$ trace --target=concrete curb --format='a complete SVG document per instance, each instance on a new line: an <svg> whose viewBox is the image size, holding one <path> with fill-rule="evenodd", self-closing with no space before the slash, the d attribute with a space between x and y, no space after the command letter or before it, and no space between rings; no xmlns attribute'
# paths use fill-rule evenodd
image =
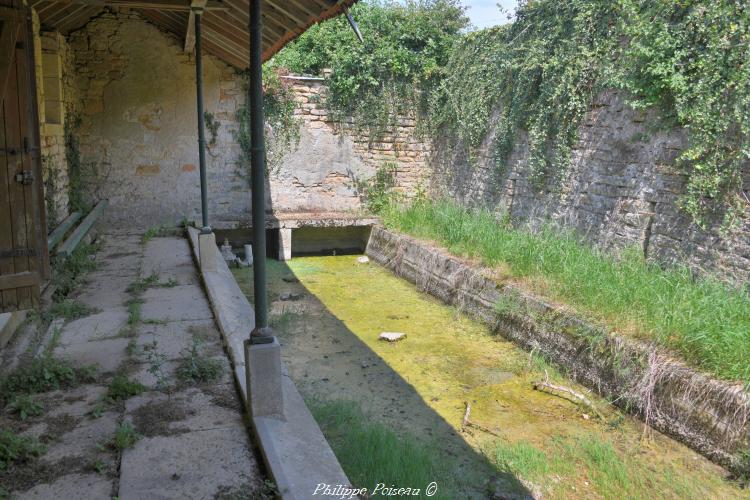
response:
<svg viewBox="0 0 750 500"><path fill-rule="evenodd" d="M282 382L284 419L261 417L251 417L253 431L267 468L283 499L310 499L319 484L348 486L350 482L286 370L282 364ZM224 338L244 404L251 416L248 402L244 352L244 342L254 327L254 311L218 251L215 256L215 271L201 271L201 276L215 316L215 320ZM198 228L188 228L188 234L197 266L200 261L198 253Z"/></svg>

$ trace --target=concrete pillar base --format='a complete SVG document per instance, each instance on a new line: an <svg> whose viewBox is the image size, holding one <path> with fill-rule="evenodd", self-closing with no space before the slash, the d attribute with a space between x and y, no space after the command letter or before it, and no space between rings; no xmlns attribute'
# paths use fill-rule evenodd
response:
<svg viewBox="0 0 750 500"><path fill-rule="evenodd" d="M292 256L292 228L279 228L279 252L278 259L281 261L286 261L291 260Z"/></svg>
<svg viewBox="0 0 750 500"><path fill-rule="evenodd" d="M248 391L247 399L248 400L252 417L270 417L284 420L280 347L278 340L274 336L271 343L252 344L250 340L245 341L246 386Z"/></svg>
<svg viewBox="0 0 750 500"><path fill-rule="evenodd" d="M202 233L198 234L200 267L202 271L216 271L216 260L218 252L218 249L216 245L215 234L211 232L212 233Z"/></svg>

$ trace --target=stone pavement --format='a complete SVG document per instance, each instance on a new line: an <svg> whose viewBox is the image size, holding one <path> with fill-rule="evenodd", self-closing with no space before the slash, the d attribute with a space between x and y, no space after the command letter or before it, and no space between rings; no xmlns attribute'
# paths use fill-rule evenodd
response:
<svg viewBox="0 0 750 500"><path fill-rule="evenodd" d="M50 347L55 357L71 359L78 366L96 363L99 368L98 382L40 395L46 414L13 424L19 433L38 437L47 447L42 457L0 474L0 499L4 489L12 498L33 499L117 498L122 499L183 498L264 498L268 493L244 420L243 410L210 308L196 271L187 239L176 237L154 238L144 244L137 234L107 234L96 257L99 267L87 276L87 282L72 298L97 309L94 314L65 323L58 321ZM179 367L187 362L212 359L222 370L217 381L190 384L177 375ZM117 373L146 385L146 391L122 401L106 401L108 386ZM121 450L112 444L116 431L129 425L136 431L137 442ZM134 292L132 283L151 277L150 282ZM6 415L1 423L11 422Z"/></svg>

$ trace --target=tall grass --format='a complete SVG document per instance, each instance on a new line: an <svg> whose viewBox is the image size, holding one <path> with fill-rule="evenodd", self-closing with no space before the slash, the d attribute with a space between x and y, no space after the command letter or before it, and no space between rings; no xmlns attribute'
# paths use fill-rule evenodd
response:
<svg viewBox="0 0 750 500"><path fill-rule="evenodd" d="M489 266L502 266L512 277L534 283L550 298L567 304L589 317L600 320L619 331L653 340L677 353L692 365L726 379L750 381L750 295L745 291L733 289L710 277L695 279L686 267L673 267L665 270L645 260L637 249L626 250L616 259L596 249L580 243L574 236L548 227L535 231L514 228L486 210L469 210L449 201L422 201L407 207L390 206L382 213L386 226L423 238L434 240L445 246L451 253L479 258Z"/></svg>
<svg viewBox="0 0 750 500"><path fill-rule="evenodd" d="M404 487L421 488L424 498L424 488L433 481L438 482L438 492L433 498L461 498L462 482L467 481L477 481L477 478L461 477L467 471L454 471L453 463L436 451L434 444L420 441L410 436L402 436L380 423L376 423L366 416L354 402L336 400L332 401L308 401L308 405L346 474L356 488L367 488L371 492L378 483Z"/></svg>
<svg viewBox="0 0 750 500"><path fill-rule="evenodd" d="M538 486L552 498L571 498L571 487L578 488L586 493L572 496L587 497L592 494L604 498L705 498L705 492L701 490L702 485L695 482L693 478L677 475L671 465L666 464L656 474L641 462L638 449L620 453L608 437L591 435L590 436L568 437L556 436L549 440L542 449L526 441L509 442L498 439L488 451L498 469L521 477Z"/></svg>

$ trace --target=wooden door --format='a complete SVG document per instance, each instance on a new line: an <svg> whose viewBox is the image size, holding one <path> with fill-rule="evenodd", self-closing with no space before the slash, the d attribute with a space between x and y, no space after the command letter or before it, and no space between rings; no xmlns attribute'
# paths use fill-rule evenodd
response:
<svg viewBox="0 0 750 500"><path fill-rule="evenodd" d="M0 95L2 102L0 109L0 313L38 307L41 280L49 275L49 258L46 249L46 227L43 198L43 191L33 57L33 40L31 32L30 11L20 0L0 0Z"/></svg>

